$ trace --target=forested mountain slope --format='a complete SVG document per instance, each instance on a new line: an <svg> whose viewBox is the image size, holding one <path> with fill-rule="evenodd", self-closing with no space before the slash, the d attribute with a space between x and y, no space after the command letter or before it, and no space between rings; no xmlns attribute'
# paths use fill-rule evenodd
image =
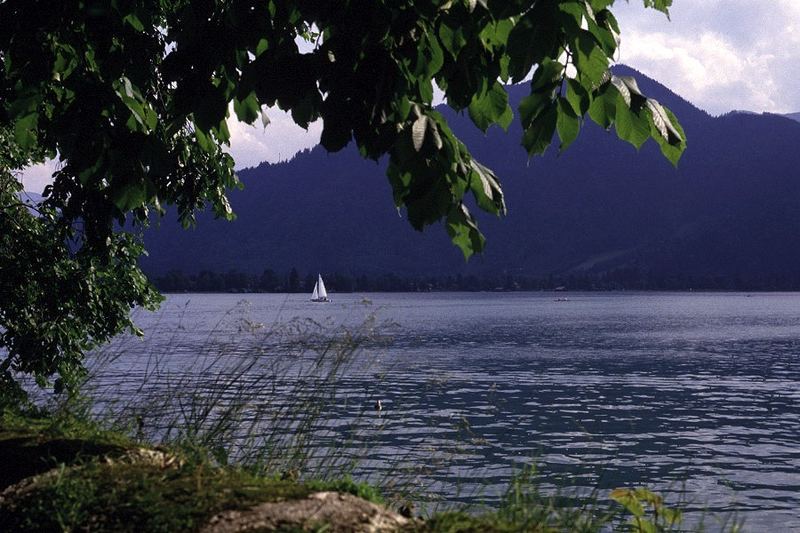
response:
<svg viewBox="0 0 800 533"><path fill-rule="evenodd" d="M150 256L143 261L144 269L154 277L175 269L188 273L236 270L257 274L266 268L361 274L439 275L452 273L544 275L632 268L655 274L714 275L731 277L798 276L800 258L800 123L777 115L732 114L712 118L651 79L620 66L621 74L635 74L644 92L670 107L681 120L690 142L677 170L662 157L652 140L639 151L592 124L587 124L578 140L561 156L554 150L530 161L520 144L521 130L515 123L507 133L494 127L485 136L464 116L443 110L454 129L481 162L495 170L502 179L508 206L508 217L481 216L481 226L489 241L485 253L465 263L460 251L450 244L443 228L434 226L421 233L414 231L393 205L384 165L362 160L353 146L333 155L318 147L281 164L265 164L239 173L246 189L230 194L238 219L231 224L201 215L197 229L184 231L169 217L145 236ZM526 93L527 86L509 88L513 108Z"/></svg>

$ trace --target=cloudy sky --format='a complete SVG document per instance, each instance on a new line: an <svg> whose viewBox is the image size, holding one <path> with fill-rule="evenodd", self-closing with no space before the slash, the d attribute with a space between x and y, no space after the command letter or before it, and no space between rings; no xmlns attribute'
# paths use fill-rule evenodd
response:
<svg viewBox="0 0 800 533"><path fill-rule="evenodd" d="M619 60L660 81L698 106L714 114L720 114L734 109L783 113L800 111L800 0L675 0L671 12L671 21L650 10L642 10L640 1L632 0L628 4L618 1L614 6L623 33Z"/></svg>
<svg viewBox="0 0 800 533"><path fill-rule="evenodd" d="M713 114L736 110L783 113L800 112L800 0L674 0L670 21L657 11L643 9L641 0L617 1L614 8L622 29L622 43L618 60L663 83L699 107ZM283 113L275 111L269 113L272 122L266 129L231 121L232 152L239 168L253 166L263 161L275 162L289 158L298 151L316 145L321 132L321 123L312 124L308 132L299 128ZM40 191L49 180L54 165L44 164L27 170L22 178L27 191Z"/></svg>

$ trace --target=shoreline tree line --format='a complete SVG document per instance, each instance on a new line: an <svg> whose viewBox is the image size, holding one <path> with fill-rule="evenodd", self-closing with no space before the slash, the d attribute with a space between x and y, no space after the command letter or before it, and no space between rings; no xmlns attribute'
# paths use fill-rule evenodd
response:
<svg viewBox="0 0 800 533"><path fill-rule="evenodd" d="M631 267L599 273L581 273L537 276L508 273L486 274L410 276L394 273L379 274L322 272L327 287L333 293L374 292L506 292L531 291L800 291L800 274L765 274L742 276L652 273ZM310 293L317 278L317 272L301 272L295 268L282 272L268 268L259 274L230 270L226 272L202 271L198 273L185 273L177 269L152 279L159 291L168 293Z"/></svg>

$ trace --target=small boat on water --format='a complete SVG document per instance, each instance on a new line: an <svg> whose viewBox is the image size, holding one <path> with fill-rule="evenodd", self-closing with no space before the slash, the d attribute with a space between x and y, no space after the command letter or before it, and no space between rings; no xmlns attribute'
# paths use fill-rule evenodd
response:
<svg viewBox="0 0 800 533"><path fill-rule="evenodd" d="M311 298L311 302L330 302L330 299L328 297L324 282L320 274L318 274L318 278L313 290Z"/></svg>

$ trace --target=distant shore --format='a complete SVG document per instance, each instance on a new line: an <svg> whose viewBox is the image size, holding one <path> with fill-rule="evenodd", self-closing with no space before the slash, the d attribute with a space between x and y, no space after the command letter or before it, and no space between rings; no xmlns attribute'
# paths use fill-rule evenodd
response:
<svg viewBox="0 0 800 533"><path fill-rule="evenodd" d="M461 275L405 276L391 273L378 275L329 273L321 272L328 290L333 293L408 292L413 293L438 292L562 292L655 291L678 292L800 292L800 272L792 275L724 276L645 273L632 268L600 273L581 273L561 275L528 276L505 273L493 275ZM151 280L162 293L311 293L318 273L300 273L294 268L282 274L267 268L260 275L232 270L225 273L205 271L193 274L173 271L163 275L151 275Z"/></svg>

